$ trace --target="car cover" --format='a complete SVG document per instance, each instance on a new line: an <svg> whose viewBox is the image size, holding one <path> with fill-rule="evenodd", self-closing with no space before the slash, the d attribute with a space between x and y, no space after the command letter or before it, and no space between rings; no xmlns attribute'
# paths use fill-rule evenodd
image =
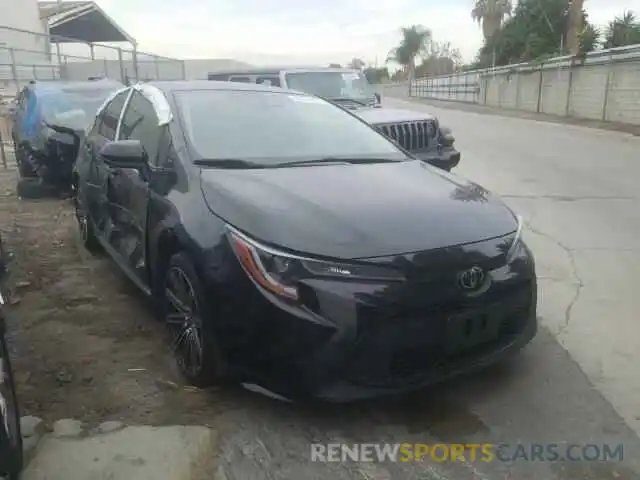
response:
<svg viewBox="0 0 640 480"><path fill-rule="evenodd" d="M21 128L23 140L31 140L36 136L38 132L40 124L40 116L39 107L36 95L32 92L28 99L25 115L23 116Z"/></svg>

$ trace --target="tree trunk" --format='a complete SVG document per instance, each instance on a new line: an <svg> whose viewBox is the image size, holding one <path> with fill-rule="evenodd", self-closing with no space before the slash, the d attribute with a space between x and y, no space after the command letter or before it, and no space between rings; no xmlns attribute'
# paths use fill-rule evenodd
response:
<svg viewBox="0 0 640 480"><path fill-rule="evenodd" d="M583 27L583 6L584 0L572 0L569 12L569 23L567 31L566 43L568 52L571 55L575 55L579 53L580 48L579 35Z"/></svg>
<svg viewBox="0 0 640 480"><path fill-rule="evenodd" d="M502 16L493 15L495 16L490 16L483 18L482 23L483 37L484 35L485 42L489 40L500 28L502 21Z"/></svg>

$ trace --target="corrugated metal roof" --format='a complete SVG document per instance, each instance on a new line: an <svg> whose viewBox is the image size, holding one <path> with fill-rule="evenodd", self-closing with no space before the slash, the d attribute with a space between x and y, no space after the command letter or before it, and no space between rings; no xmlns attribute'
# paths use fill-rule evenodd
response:
<svg viewBox="0 0 640 480"><path fill-rule="evenodd" d="M135 44L135 39L129 35L108 15L93 1L71 1L59 2L55 0L39 1L40 18L47 20L53 41L64 42L70 39L86 42L127 42Z"/></svg>
<svg viewBox="0 0 640 480"><path fill-rule="evenodd" d="M50 0L48 1L41 1L38 3L40 12L40 18L49 18L55 15L64 13L70 10L75 9L82 6L86 6L94 3L90 1L71 1L59 2L55 0Z"/></svg>

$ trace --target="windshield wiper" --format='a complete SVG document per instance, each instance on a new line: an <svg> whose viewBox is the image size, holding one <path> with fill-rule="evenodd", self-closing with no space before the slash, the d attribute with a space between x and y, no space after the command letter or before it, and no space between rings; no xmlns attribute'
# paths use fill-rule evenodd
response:
<svg viewBox="0 0 640 480"><path fill-rule="evenodd" d="M400 161L381 157L376 158L368 157L350 157L330 156L327 157L309 160L303 160L279 163L273 166L276 167L305 166L324 165L357 164L390 163Z"/></svg>
<svg viewBox="0 0 640 480"><path fill-rule="evenodd" d="M257 169L268 168L269 165L249 161L241 159L229 158L216 159L204 158L193 160L194 165L228 169Z"/></svg>

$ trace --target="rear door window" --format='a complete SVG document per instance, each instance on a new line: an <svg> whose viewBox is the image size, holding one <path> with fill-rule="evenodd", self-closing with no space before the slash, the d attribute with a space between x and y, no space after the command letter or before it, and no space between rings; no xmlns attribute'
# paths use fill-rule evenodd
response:
<svg viewBox="0 0 640 480"><path fill-rule="evenodd" d="M120 130L120 135L119 139L128 139L139 140L148 156L149 161L156 166L161 130L158 117L152 104L140 93L135 90L125 113Z"/></svg>
<svg viewBox="0 0 640 480"><path fill-rule="evenodd" d="M209 74L208 77L209 80L216 81L228 81L229 77L229 75L227 74Z"/></svg>
<svg viewBox="0 0 640 480"><path fill-rule="evenodd" d="M250 77L246 76L231 76L229 79L229 81L241 83L253 83L252 79Z"/></svg>
<svg viewBox="0 0 640 480"><path fill-rule="evenodd" d="M281 85L280 78L276 76L272 75L267 75L269 76L261 76L257 77L256 82L257 84L261 84L271 86L280 87Z"/></svg>

